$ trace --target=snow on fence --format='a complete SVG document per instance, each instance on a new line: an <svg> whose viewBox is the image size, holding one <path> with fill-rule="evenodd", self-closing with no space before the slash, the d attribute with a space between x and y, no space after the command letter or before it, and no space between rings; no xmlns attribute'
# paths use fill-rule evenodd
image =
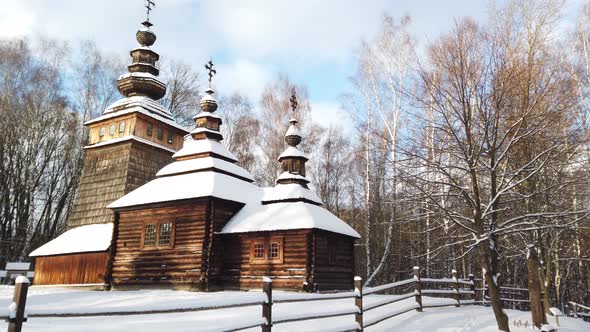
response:
<svg viewBox="0 0 590 332"><path fill-rule="evenodd" d="M274 325L307 320L354 315L355 322L332 328L336 331L362 331L366 328L391 318L413 310L421 312L425 308L431 308L445 306L454 306L458 307L462 304L475 304L474 276L470 275L469 280L459 280L454 270L451 278L438 279L426 278L420 278L420 267L413 267L414 278L369 288L362 288L362 280L359 276L354 278L354 291L312 295L300 293L279 294L273 297L272 288L272 280L267 277L263 277L263 288L260 297L224 304L218 304L189 308L140 311L128 311L81 313L29 314L28 318L41 317L80 317L126 315L162 314L167 313L191 312L220 309L226 309L249 306L261 306L261 316L236 322L234 326L225 326L224 331L237 331L251 328L260 327L263 332L270 332ZM306 313L294 313L273 317L273 305L284 303L303 303L313 301L332 300L347 299L354 300L349 307L335 310L328 308L320 312ZM29 283L25 277L18 277L9 316L0 318L9 321L8 332L20 332L23 324L27 319L25 311L26 299ZM388 310L372 311L413 297L416 303L403 307L395 306ZM433 297L423 298L423 295L431 295L435 298L452 299L452 301L433 301ZM362 303L368 296L372 300L366 304ZM388 292L387 296L376 295L383 292ZM463 299L465 295L472 299Z"/></svg>
<svg viewBox="0 0 590 332"><path fill-rule="evenodd" d="M590 307L579 304L575 302L568 302L570 309L569 313L568 311L568 316L570 316L576 318L580 318L586 321L590 321Z"/></svg>

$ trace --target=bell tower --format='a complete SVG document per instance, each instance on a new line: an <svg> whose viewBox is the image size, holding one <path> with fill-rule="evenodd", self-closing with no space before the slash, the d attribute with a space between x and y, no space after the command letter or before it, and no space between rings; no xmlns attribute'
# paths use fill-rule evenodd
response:
<svg viewBox="0 0 590 332"><path fill-rule="evenodd" d="M123 98L108 106L101 116L86 122L89 132L88 144L84 148L84 164L77 194L73 209L68 221L68 228L91 224L107 223L112 222L113 212L105 206L154 178L157 171L172 161L171 156L182 147L183 138L189 132L176 123L170 112L161 106L158 101L166 94L166 86L159 78L158 60L160 55L151 49L156 40L156 34L150 29L153 25L149 20L149 12L154 2L147 1L148 17L136 34L136 40L140 45L130 51L132 62L128 67L128 72L117 79L117 87Z"/></svg>

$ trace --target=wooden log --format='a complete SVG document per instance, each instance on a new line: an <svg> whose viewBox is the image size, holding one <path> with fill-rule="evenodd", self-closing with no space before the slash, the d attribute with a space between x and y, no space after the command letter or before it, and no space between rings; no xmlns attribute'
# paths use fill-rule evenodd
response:
<svg viewBox="0 0 590 332"><path fill-rule="evenodd" d="M28 289L30 283L28 279L24 276L20 276L16 279L14 292L13 297L13 301L15 308L14 317L10 317L7 332L22 332L22 323L26 321L25 314L26 301L27 297Z"/></svg>
<svg viewBox="0 0 590 332"><path fill-rule="evenodd" d="M421 290L420 279L420 269L418 266L414 266L413 269L415 284L415 290L416 294L415 296L415 300L418 306L416 309L419 313L423 311L422 300Z"/></svg>
<svg viewBox="0 0 590 332"><path fill-rule="evenodd" d="M460 302L459 285L457 277L457 271L453 269L452 272L452 276L453 282L452 286L455 292L455 300L456 302L455 307L460 307Z"/></svg>
<svg viewBox="0 0 590 332"><path fill-rule="evenodd" d="M355 320L358 326L357 331L363 331L364 329L363 318L363 305L362 278L359 276L355 276L354 279L354 285L356 294L355 301L355 305L357 309L357 311L355 314Z"/></svg>
<svg viewBox="0 0 590 332"><path fill-rule="evenodd" d="M263 292L266 296L265 300L262 305L262 316L265 322L262 326L262 332L271 332L272 328L272 280L267 277L263 277Z"/></svg>
<svg viewBox="0 0 590 332"><path fill-rule="evenodd" d="M473 293L472 297L475 302L477 299L475 291L475 279L473 274L469 274L468 277L468 278L471 283L470 289Z"/></svg>

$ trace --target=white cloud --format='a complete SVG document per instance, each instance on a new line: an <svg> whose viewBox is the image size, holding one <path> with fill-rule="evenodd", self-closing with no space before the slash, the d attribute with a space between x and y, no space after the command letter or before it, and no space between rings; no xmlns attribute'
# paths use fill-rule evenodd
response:
<svg viewBox="0 0 590 332"><path fill-rule="evenodd" d="M3 10L0 10L0 38L5 38L7 39L28 36L32 33L35 20L35 13L22 2L16 1L12 1L7 3L2 3L0 7Z"/></svg>
<svg viewBox="0 0 590 332"><path fill-rule="evenodd" d="M353 123L348 114L342 108L339 104L331 102L317 102L311 101L311 114L312 122L327 128L327 127L331 126L335 128L340 127L346 133L354 132L352 127Z"/></svg>
<svg viewBox="0 0 590 332"><path fill-rule="evenodd" d="M273 77L273 71L271 67L262 65L245 59L239 59L235 61L227 64L222 63L217 65L218 70L218 74L215 78L214 84L217 91L221 94L227 95L232 93L237 92L246 96L254 103L258 102L265 86Z"/></svg>

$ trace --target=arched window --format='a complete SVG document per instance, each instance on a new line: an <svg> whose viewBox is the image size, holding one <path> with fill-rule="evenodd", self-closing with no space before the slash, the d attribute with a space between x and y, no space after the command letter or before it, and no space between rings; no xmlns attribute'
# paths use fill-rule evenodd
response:
<svg viewBox="0 0 590 332"><path fill-rule="evenodd" d="M116 125L114 123L112 124L111 125L109 131L109 135L112 136L115 134Z"/></svg>
<svg viewBox="0 0 590 332"><path fill-rule="evenodd" d="M99 137L104 137L106 132L106 128L105 127L101 127L99 131Z"/></svg>
<svg viewBox="0 0 590 332"><path fill-rule="evenodd" d="M121 122L119 124L119 133L121 133L125 131L126 123L125 121Z"/></svg>

